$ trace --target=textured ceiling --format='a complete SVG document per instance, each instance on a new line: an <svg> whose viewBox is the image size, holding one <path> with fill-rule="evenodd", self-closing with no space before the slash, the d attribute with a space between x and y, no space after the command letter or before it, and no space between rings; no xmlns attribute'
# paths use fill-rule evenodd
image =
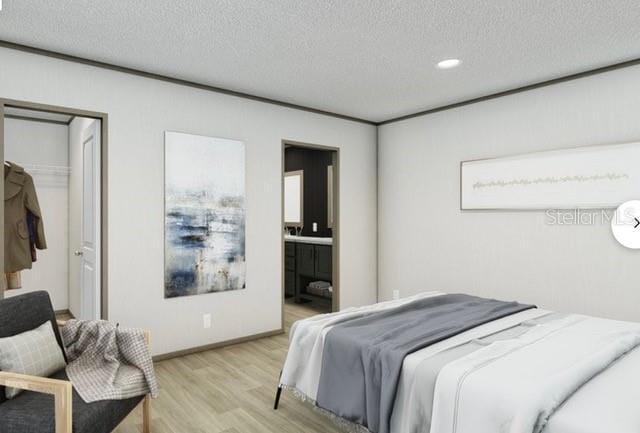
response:
<svg viewBox="0 0 640 433"><path fill-rule="evenodd" d="M418 1L346 0L157 0L115 1L93 0L60 1L46 0L5 0L0 16L0 39L284 101L376 121L465 100L640 57L640 0L424 0ZM445 71L435 68L436 61L453 57L463 59L462 67Z"/></svg>

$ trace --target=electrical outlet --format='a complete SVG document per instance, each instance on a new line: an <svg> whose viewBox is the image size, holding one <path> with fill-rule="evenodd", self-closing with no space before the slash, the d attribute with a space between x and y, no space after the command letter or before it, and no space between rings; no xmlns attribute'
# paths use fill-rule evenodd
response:
<svg viewBox="0 0 640 433"><path fill-rule="evenodd" d="M204 314L203 317L203 328L206 329L212 328L211 327L212 323L211 318L211 314Z"/></svg>
<svg viewBox="0 0 640 433"><path fill-rule="evenodd" d="M400 291L398 290L393 290L393 300L396 300L400 299Z"/></svg>
<svg viewBox="0 0 640 433"><path fill-rule="evenodd" d="M316 222L315 221L312 225L312 230L313 232L317 232L318 230L318 226Z"/></svg>

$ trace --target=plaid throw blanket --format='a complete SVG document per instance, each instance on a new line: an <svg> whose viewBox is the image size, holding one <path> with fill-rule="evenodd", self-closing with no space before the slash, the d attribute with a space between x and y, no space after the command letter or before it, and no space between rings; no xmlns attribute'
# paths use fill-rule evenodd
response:
<svg viewBox="0 0 640 433"><path fill-rule="evenodd" d="M116 325L106 321L90 321L70 320L61 329L61 334L69 362L66 368L67 374L75 389L85 402L89 403L102 400L119 400L144 395L149 393L155 398L159 392L151 356L142 330L134 329L121 329Z"/></svg>

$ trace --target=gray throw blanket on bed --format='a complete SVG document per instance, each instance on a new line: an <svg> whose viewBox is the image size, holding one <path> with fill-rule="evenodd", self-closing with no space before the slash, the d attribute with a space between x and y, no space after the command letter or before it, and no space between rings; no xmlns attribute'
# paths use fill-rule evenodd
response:
<svg viewBox="0 0 640 433"><path fill-rule="evenodd" d="M388 433L397 386L404 358L411 353L491 321L535 307L514 302L506 302L459 294L453 294L420 299L400 307L341 323L330 330L326 335L317 401L318 406L352 422L365 426L370 431L376 433Z"/></svg>
<svg viewBox="0 0 640 433"><path fill-rule="evenodd" d="M101 400L120 400L144 395L150 393L155 398L159 392L151 356L143 331L138 329L120 329L115 325L106 321L88 321L70 320L60 330L69 363L66 369L67 374L75 389L85 402L89 403Z"/></svg>

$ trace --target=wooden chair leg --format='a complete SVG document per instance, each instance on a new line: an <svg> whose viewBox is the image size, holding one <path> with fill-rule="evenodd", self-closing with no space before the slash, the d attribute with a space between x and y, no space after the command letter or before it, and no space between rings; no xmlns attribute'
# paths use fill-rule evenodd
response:
<svg viewBox="0 0 640 433"><path fill-rule="evenodd" d="M143 433L151 433L151 398L149 394L144 397L143 404Z"/></svg>
<svg viewBox="0 0 640 433"><path fill-rule="evenodd" d="M55 433L72 433L72 385L68 381L65 385L55 390L54 394L55 416Z"/></svg>
<svg viewBox="0 0 640 433"><path fill-rule="evenodd" d="M151 433L151 395L147 394L144 398L143 403L143 433ZM145 330L144 332L145 340L150 352L151 350L151 335L149 331Z"/></svg>

